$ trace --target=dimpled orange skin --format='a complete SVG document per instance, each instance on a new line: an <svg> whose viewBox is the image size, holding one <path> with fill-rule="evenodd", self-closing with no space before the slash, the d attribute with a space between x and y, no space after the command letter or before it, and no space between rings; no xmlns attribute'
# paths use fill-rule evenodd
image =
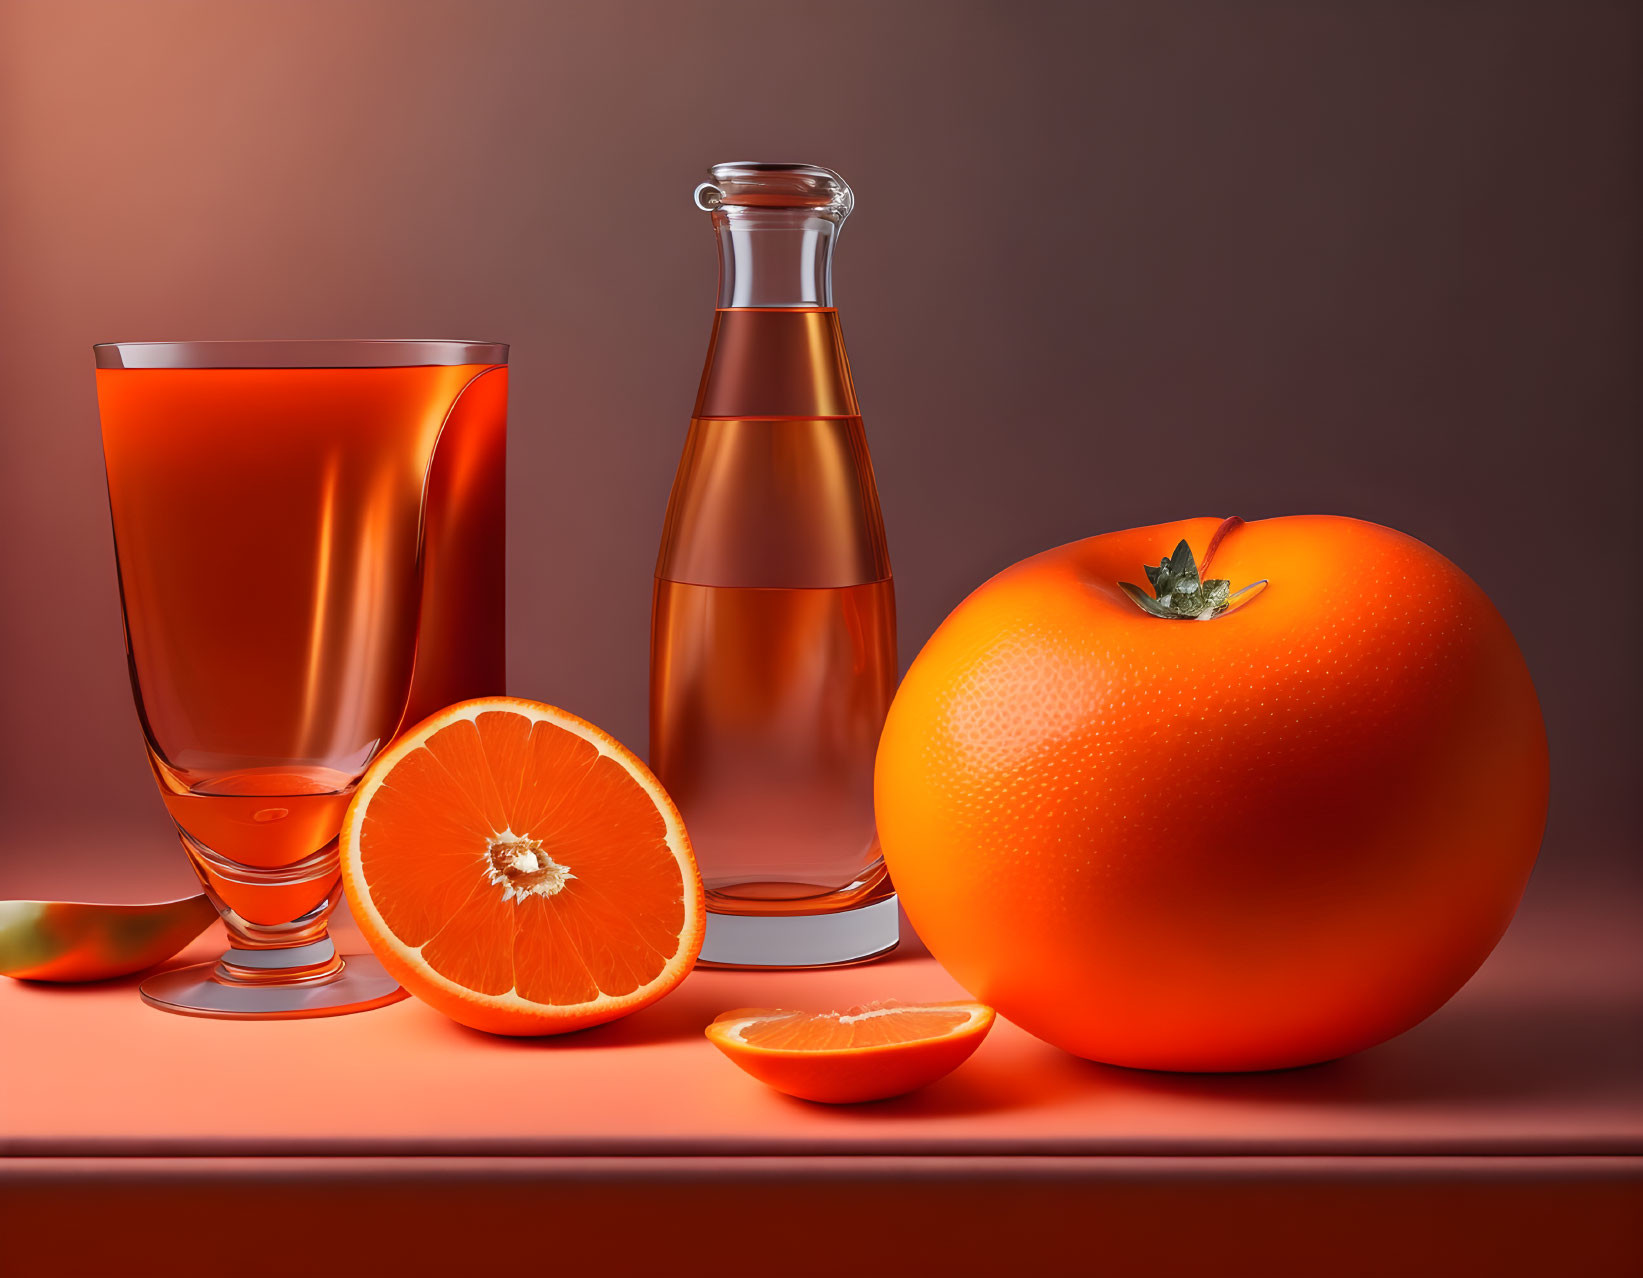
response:
<svg viewBox="0 0 1643 1278"><path fill-rule="evenodd" d="M1093 1061L1182 1072L1261 1070L1319 1062L1369 1047L1413 1026L1448 1001L1488 955L1512 918L1539 849L1548 800L1548 759L1541 711L1523 658L1500 614L1464 572L1421 542L1381 526L1339 517L1301 516L1246 523L1226 535L1205 577L1272 583L1243 607L1209 621L1149 617L1116 584L1136 582L1184 537L1200 559L1221 520L1206 518L1097 536L1026 559L984 584L950 615L916 658L893 703L876 758L876 810L885 859L911 922L937 959L976 997L1038 1037Z"/></svg>

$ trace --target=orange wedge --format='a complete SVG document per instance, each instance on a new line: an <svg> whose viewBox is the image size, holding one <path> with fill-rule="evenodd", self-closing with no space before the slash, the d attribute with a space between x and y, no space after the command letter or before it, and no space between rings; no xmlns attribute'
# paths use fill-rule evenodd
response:
<svg viewBox="0 0 1643 1278"><path fill-rule="evenodd" d="M699 955L704 929L704 895L688 839L675 805L639 759L605 732L562 709L514 698L488 698L450 706L401 736L368 770L346 813L340 839L344 888L356 921L384 967L410 992L464 1025L498 1034L541 1035L584 1028L628 1014L659 999L683 979Z"/></svg>
<svg viewBox="0 0 1643 1278"><path fill-rule="evenodd" d="M908 1004L886 1001L840 1012L816 1013L770 1009L744 1009L723 1013L704 1031L711 1042L747 1073L781 1092L803 1099L827 1103L850 1103L885 1099L915 1090L948 1074L972 1054L991 1028L995 1012L983 1004L967 1002Z"/></svg>

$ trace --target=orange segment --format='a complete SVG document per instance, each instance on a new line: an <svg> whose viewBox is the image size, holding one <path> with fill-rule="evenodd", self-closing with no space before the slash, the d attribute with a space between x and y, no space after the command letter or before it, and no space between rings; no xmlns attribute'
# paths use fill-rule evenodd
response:
<svg viewBox="0 0 1643 1278"><path fill-rule="evenodd" d="M778 1090L803 1099L828 1103L851 1103L899 1096L947 1075L974 1052L993 1024L994 1010L982 1004L962 1002L912 1005L888 1001L837 1012L816 1013L773 1009L742 1009L721 1014L705 1031L709 1040L747 1073Z"/></svg>
<svg viewBox="0 0 1643 1278"><path fill-rule="evenodd" d="M654 777L632 753L598 728L555 707L509 698L489 698L449 707L400 737L368 770L345 817L340 841L345 893L371 948L406 989L465 1025L503 1034L546 1034L581 1028L622 1016L661 997L689 972L700 949L704 923L703 889L677 809Z"/></svg>

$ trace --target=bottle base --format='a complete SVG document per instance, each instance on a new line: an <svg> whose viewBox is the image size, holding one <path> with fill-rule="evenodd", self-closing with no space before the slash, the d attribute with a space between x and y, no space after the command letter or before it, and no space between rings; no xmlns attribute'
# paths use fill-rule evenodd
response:
<svg viewBox="0 0 1643 1278"><path fill-rule="evenodd" d="M855 909L813 914L727 914L708 911L705 938L698 962L701 966L744 969L794 969L832 967L866 963L889 954L900 942L897 898L891 894Z"/></svg>

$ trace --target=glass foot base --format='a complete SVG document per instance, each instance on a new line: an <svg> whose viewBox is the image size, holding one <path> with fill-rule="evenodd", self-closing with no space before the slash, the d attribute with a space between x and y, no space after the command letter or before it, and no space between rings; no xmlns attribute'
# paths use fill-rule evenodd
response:
<svg viewBox="0 0 1643 1278"><path fill-rule="evenodd" d="M231 983L218 979L219 964L209 963L162 972L144 981L138 989L145 1002L159 1009L179 1014L228 1019L292 1019L341 1015L381 1007L404 999L408 995L386 972L372 955L346 955L341 972L328 979L312 983L268 984Z"/></svg>
<svg viewBox="0 0 1643 1278"><path fill-rule="evenodd" d="M786 969L836 966L867 962L891 952L899 943L899 922L896 896L891 895L867 906L825 914L749 915L708 912L700 964L717 967Z"/></svg>

